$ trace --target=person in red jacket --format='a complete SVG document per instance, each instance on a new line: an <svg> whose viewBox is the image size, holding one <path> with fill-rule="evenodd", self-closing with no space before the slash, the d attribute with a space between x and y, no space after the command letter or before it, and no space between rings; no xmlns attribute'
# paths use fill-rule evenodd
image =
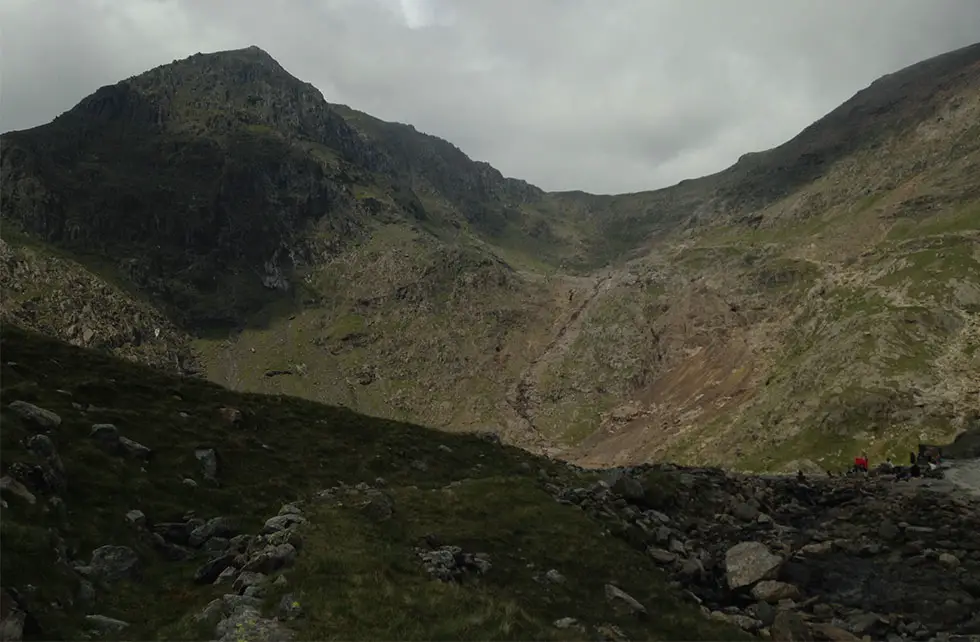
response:
<svg viewBox="0 0 980 642"><path fill-rule="evenodd" d="M864 472L868 472L868 458L866 454L862 452L862 455L855 458L854 463L856 469Z"/></svg>

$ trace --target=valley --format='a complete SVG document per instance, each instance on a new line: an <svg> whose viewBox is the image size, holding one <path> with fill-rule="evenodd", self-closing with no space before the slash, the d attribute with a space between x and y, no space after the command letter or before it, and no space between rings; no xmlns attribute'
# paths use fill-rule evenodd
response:
<svg viewBox="0 0 980 642"><path fill-rule="evenodd" d="M973 44L882 77L778 148L748 153L723 172L653 191L616 195L547 192L472 159L448 141L333 103L258 47L189 56L100 89L48 124L0 137L0 545L0 640L103 639L255 641L290 640L762 640L954 642L980 634L980 47ZM942 445L945 479L914 476L912 468L876 468L886 457L903 464L921 443ZM860 452L869 453L871 472L840 475Z"/></svg>
<svg viewBox="0 0 980 642"><path fill-rule="evenodd" d="M545 192L473 160L446 141L329 102L258 48L193 56L98 91L48 126L3 135L3 319L59 338L244 391L293 395L450 431L493 430L509 443L592 467L666 460L758 471L842 467L861 449L878 458L901 455L920 441L949 441L980 418L978 331L980 285L980 46L974 45L901 70L874 83L780 148L749 154L721 173L651 192L612 196ZM155 184L141 177L153 167Z"/></svg>

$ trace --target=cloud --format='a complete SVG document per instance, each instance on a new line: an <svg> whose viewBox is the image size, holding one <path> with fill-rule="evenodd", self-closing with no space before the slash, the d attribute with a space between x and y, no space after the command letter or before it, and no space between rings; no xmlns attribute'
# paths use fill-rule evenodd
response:
<svg viewBox="0 0 980 642"><path fill-rule="evenodd" d="M548 189L582 189L605 193L650 189L725 168L742 154L778 145L879 77L925 58L974 42L980 32L980 4L973 0L739 0L615 0L178 0L5 0L0 10L2 69L0 80L0 129L19 129L45 123L97 88L192 53L259 45L295 75L318 86L328 100L346 104L385 119L405 122L457 144L469 155Z"/></svg>

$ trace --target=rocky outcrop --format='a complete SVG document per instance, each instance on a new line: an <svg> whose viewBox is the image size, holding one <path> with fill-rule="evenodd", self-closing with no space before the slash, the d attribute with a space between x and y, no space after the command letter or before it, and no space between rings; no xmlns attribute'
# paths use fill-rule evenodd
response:
<svg viewBox="0 0 980 642"><path fill-rule="evenodd" d="M783 640L853 640L868 636L875 640L965 640L980 633L980 501L941 487L936 490L891 476L820 478L739 475L715 469L692 469L663 465L608 471L605 480L578 488L545 476L545 485L560 502L576 505L606 524L611 532L648 553L706 613L768 638Z"/></svg>
<svg viewBox="0 0 980 642"><path fill-rule="evenodd" d="M199 370L190 349L188 336L151 305L139 299L75 261L37 248L21 246L0 238L0 320L55 337L77 346L102 350L114 355L177 373L198 374Z"/></svg>

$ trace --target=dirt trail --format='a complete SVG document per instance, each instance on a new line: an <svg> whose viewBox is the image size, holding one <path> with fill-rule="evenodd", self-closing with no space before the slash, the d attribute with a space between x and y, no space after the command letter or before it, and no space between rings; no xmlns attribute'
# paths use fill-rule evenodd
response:
<svg viewBox="0 0 980 642"><path fill-rule="evenodd" d="M532 358L516 384L508 393L506 401L515 416L519 428L534 439L538 445L554 455L559 450L551 446L534 424L533 413L533 390L535 383L549 365L562 355L581 333L583 314L601 295L615 284L616 271L603 271L591 277L567 277L564 282L577 285L588 284L589 288L583 297L572 305L557 321L551 339L541 352Z"/></svg>

